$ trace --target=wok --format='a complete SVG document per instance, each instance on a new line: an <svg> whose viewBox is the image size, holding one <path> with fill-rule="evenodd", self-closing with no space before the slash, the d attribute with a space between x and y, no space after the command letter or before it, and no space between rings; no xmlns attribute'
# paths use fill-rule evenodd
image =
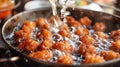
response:
<svg viewBox="0 0 120 67"><path fill-rule="evenodd" d="M39 65L44 65L50 67L106 67L110 66L111 67L115 65L120 63L120 58L118 59L114 59L109 61L103 62L105 63L89 64L73 65L69 66L71 65L64 65L56 63L54 63L46 62L35 59L29 57L25 54L19 51L11 44L10 40L7 40L7 37L9 37L11 33L12 32L14 27L19 23L21 23L21 25L24 21L29 20L33 21L34 20L40 17L50 17L52 15L51 8L46 9L42 10L27 11L20 13L14 16L4 23L4 24L2 28L2 35L3 39L6 44L6 46L10 49L12 53L22 58L24 58L33 63ZM74 17L77 20L79 20L79 18L86 16L90 18L92 20L92 24L94 24L96 22L104 22L106 24L107 28L106 32L107 32L120 28L120 18L116 17L112 15L101 12L91 11L92 10L79 9L77 8L73 10L74 9L69 8L68 10L72 13L70 15ZM59 9L58 12L60 12Z"/></svg>

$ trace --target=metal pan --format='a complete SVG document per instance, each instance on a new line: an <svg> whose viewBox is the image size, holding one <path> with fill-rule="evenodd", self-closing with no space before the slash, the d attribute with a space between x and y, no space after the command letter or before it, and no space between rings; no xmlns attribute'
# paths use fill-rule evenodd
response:
<svg viewBox="0 0 120 67"><path fill-rule="evenodd" d="M50 66L59 67L106 67L111 66L111 67L115 65L120 63L120 58L118 59L111 60L103 63L93 64L89 64L73 65L71 66L67 65L63 65L55 63L51 63L38 60L34 59L29 57L23 53L19 51L11 44L9 40L6 39L11 33L12 32L14 27L19 23L21 23L21 25L24 21L29 20L34 20L40 17L49 17L53 14L52 13L50 8L42 10L29 11L26 11L18 14L11 18L7 21L5 23L2 28L2 35L3 39L6 44L6 45L11 51L11 53L12 51L14 55L15 54L32 62L39 65L44 65L50 67ZM90 18L92 20L92 24L94 24L96 22L103 22L105 23L107 27L107 31L105 32L107 32L120 28L120 18L116 17L112 15L101 12L98 12L89 10L81 9L76 9L78 8L74 9L75 10L69 8L68 10L71 12L71 16L72 16L77 20L82 17L86 16ZM60 12L59 9L58 12Z"/></svg>

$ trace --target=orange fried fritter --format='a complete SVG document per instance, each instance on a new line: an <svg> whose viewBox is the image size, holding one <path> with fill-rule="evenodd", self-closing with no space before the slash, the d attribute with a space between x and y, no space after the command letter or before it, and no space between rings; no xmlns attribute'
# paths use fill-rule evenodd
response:
<svg viewBox="0 0 120 67"><path fill-rule="evenodd" d="M91 25L92 21L87 17L86 16L82 18L80 18L80 23L83 25L87 26L87 27Z"/></svg>
<svg viewBox="0 0 120 67"><path fill-rule="evenodd" d="M104 32L106 29L106 25L102 22L96 22L93 27L95 31L100 32Z"/></svg>
<svg viewBox="0 0 120 67"><path fill-rule="evenodd" d="M103 32L95 32L96 35L100 38L104 39L108 39L110 37L108 35Z"/></svg>
<svg viewBox="0 0 120 67"><path fill-rule="evenodd" d="M72 45L69 44L65 41L61 42L57 42L53 45L53 49L57 49L63 52L69 52L70 53L74 51L72 50L74 50Z"/></svg>
<svg viewBox="0 0 120 67"><path fill-rule="evenodd" d="M88 44L82 44L79 46L78 53L81 55L85 55L86 53L95 54L96 54L96 47L92 46L94 45Z"/></svg>
<svg viewBox="0 0 120 67"><path fill-rule="evenodd" d="M89 30L85 28L79 28L81 29L77 29L75 32L76 35L81 36L89 35Z"/></svg>
<svg viewBox="0 0 120 67"><path fill-rule="evenodd" d="M30 54L29 55L30 57L41 60L45 61L49 61L53 56L50 50L43 50L41 51L33 52Z"/></svg>
<svg viewBox="0 0 120 67"><path fill-rule="evenodd" d="M89 44L93 44L95 42L94 38L88 35L84 35L86 36L82 37L81 41L84 43Z"/></svg>
<svg viewBox="0 0 120 67"><path fill-rule="evenodd" d="M111 51L103 51L101 52L101 56L103 56L105 60L108 60L106 61L111 60L116 58L120 58L120 54L116 52L109 50Z"/></svg>
<svg viewBox="0 0 120 67"><path fill-rule="evenodd" d="M42 19L41 17L36 20L36 21L39 28L41 29L45 28L43 29L49 29L50 28L50 24L49 24L47 19L43 18Z"/></svg>
<svg viewBox="0 0 120 67"><path fill-rule="evenodd" d="M43 40L43 42L39 45L38 50L41 50L48 49L52 48L53 43L51 41L47 40Z"/></svg>
<svg viewBox="0 0 120 67"><path fill-rule="evenodd" d="M85 57L85 61L84 59L82 63L85 64L90 64L97 63L101 63L105 61L104 58L98 55L94 54L86 54Z"/></svg>
<svg viewBox="0 0 120 67"><path fill-rule="evenodd" d="M75 20L73 17L69 16L66 17L67 23L69 26L75 26L73 27L77 28L82 25L78 22L80 21Z"/></svg>
<svg viewBox="0 0 120 67"><path fill-rule="evenodd" d="M19 30L14 32L14 37L16 42L21 42L21 40L28 39L29 39L31 34L29 33L31 32L26 32L23 30Z"/></svg>
<svg viewBox="0 0 120 67"><path fill-rule="evenodd" d="M114 39L114 40L119 39L120 39L120 29L116 30L115 30L110 33L110 37Z"/></svg>
<svg viewBox="0 0 120 67"><path fill-rule="evenodd" d="M28 51L31 51L29 52L34 51L37 49L37 48L39 44L37 41L30 39L26 39L28 40L25 40L19 44L18 48L21 49Z"/></svg>
<svg viewBox="0 0 120 67"><path fill-rule="evenodd" d="M117 52L120 52L120 39L118 40L117 40L113 42L111 42L111 44L110 49Z"/></svg>
<svg viewBox="0 0 120 67"><path fill-rule="evenodd" d="M30 32L36 27L36 23L34 22L26 21L22 26L22 30L24 30L26 32Z"/></svg>
<svg viewBox="0 0 120 67"><path fill-rule="evenodd" d="M70 38L71 35L69 34L71 33L65 30L60 30L58 33L64 37L66 37Z"/></svg>
<svg viewBox="0 0 120 67"><path fill-rule="evenodd" d="M57 62L60 63L67 65L72 65L74 61L73 60L71 55L69 54L64 54L60 56L59 55Z"/></svg>

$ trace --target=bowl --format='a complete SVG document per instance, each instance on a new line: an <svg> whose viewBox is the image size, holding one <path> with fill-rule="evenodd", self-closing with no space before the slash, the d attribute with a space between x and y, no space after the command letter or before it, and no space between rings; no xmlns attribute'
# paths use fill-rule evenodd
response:
<svg viewBox="0 0 120 67"><path fill-rule="evenodd" d="M17 3L14 2L17 0L8 0L8 3L6 0L2 2L2 0L1 0L0 11L0 19L4 19L10 15L11 15L12 11L12 10L16 8L20 5L21 1L20 1ZM5 3L5 1L6 1L6 2Z"/></svg>
<svg viewBox="0 0 120 67"><path fill-rule="evenodd" d="M30 1L25 4L24 9L26 10L30 10L43 9L47 8L51 6L48 0L33 0L35 1Z"/></svg>

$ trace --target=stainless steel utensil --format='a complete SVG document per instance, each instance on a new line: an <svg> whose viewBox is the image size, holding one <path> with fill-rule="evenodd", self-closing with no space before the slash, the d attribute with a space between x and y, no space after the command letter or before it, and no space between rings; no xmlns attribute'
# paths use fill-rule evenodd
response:
<svg viewBox="0 0 120 67"><path fill-rule="evenodd" d="M16 56L15 57L5 58L0 58L0 63L3 62L11 61L12 62L16 61L20 58Z"/></svg>

